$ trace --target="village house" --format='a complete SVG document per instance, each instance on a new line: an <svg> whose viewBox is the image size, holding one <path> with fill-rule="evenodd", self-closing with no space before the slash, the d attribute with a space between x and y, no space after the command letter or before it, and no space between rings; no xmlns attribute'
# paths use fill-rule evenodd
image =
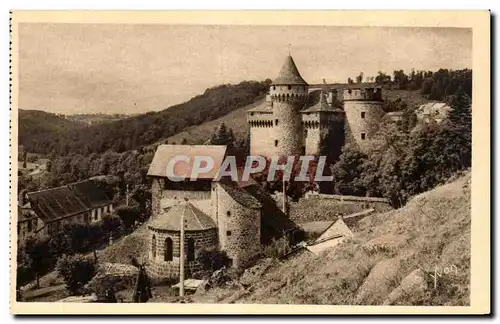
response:
<svg viewBox="0 0 500 324"><path fill-rule="evenodd" d="M150 231L150 247L149 251L150 269L156 275L164 277L176 277L179 273L181 217L183 214L185 237L185 262L188 275L198 271L200 266L196 261L196 255L204 249L217 248L226 252L233 267L243 267L259 256L264 245L268 244L274 239L285 236L292 242L298 241L300 232L299 227L289 219L277 206L272 197L255 182L250 180L245 182L236 181L223 177L217 182L216 175L227 153L226 146L208 145L159 145L147 174L152 180L152 220L148 227ZM173 156L186 155L192 163L177 163L176 174L190 174L195 156L209 156L216 162L212 170L201 174L193 182L188 178L182 181L173 181L167 177L166 166Z"/></svg>
<svg viewBox="0 0 500 324"><path fill-rule="evenodd" d="M86 180L59 187L28 193L27 192L26 196L32 215L36 215L36 222L31 218L20 218L18 222L25 223L28 219L37 224L35 233L38 235L53 235L62 229L65 224L89 224L101 220L103 215L113 212L113 202L102 189L90 180Z"/></svg>

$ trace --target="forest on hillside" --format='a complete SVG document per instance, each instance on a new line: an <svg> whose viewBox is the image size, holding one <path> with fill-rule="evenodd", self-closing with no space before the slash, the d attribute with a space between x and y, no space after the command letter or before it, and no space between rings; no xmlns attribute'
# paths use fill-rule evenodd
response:
<svg viewBox="0 0 500 324"><path fill-rule="evenodd" d="M55 156L62 156L70 153L87 156L93 153L102 153L108 151L120 153L154 143L160 139L171 136L190 126L198 125L225 115L233 110L254 102L257 97L267 90L270 80L260 82L252 81L244 81L236 85L226 84L213 87L208 89L202 94L195 97L184 103L170 107L159 112L152 112L108 123L89 126L84 126L53 114L46 113L39 111L30 111L20 110L19 123L19 144L24 146L27 151Z"/></svg>

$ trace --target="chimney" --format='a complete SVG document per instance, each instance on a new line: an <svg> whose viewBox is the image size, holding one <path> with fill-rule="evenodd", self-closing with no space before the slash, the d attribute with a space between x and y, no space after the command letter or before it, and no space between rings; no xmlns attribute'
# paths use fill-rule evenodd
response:
<svg viewBox="0 0 500 324"><path fill-rule="evenodd" d="M327 97L327 101L328 105L332 106L335 101L337 96L337 92L336 89L329 89L328 92Z"/></svg>

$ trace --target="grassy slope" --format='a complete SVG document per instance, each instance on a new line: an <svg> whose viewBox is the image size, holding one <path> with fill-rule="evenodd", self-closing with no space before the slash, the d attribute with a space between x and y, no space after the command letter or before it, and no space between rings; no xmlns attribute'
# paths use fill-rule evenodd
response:
<svg viewBox="0 0 500 324"><path fill-rule="evenodd" d="M441 270L454 264L457 268L457 273L450 273L438 278L437 290L432 288L433 283L429 281L430 289L423 295L411 294L404 299L404 304L445 305L468 305L470 288L470 174L451 183L414 197L404 208L366 218L359 223L359 228L354 238L333 250L326 251L319 257L306 253L301 254L293 259L276 264L263 275L256 276L250 284L250 289L243 293L239 290L219 289L199 296L200 300L209 301L247 303L352 304L381 304L390 292L400 284L402 279L417 268L433 274L436 268Z"/></svg>
<svg viewBox="0 0 500 324"><path fill-rule="evenodd" d="M246 111L255 107L263 103L265 99L261 98L251 104L234 110L226 115L211 121L206 122L200 125L189 127L183 131L165 139L158 141L155 145L164 143L166 139L170 143L180 144L184 138L187 140L188 144L200 144L204 143L222 122L231 128L232 128L235 135L238 139L242 139L245 135L248 129L248 125L246 121Z"/></svg>

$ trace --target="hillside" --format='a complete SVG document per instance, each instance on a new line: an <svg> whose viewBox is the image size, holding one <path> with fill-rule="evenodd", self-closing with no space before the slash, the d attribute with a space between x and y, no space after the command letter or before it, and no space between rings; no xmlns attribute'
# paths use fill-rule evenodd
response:
<svg viewBox="0 0 500 324"><path fill-rule="evenodd" d="M246 111L263 103L265 99L261 96L258 100L251 104L234 110L226 115L211 121L206 122L200 125L190 127L181 132L160 141L156 144L164 143L166 139L170 143L175 143L180 144L185 138L188 144L203 144L221 123L224 123L233 130L234 134L237 139L242 139L246 134L249 128L246 119Z"/></svg>
<svg viewBox="0 0 500 324"><path fill-rule="evenodd" d="M232 288L217 289L194 295L193 301L232 303L271 303L376 305L381 304L404 305L469 305L470 281L470 226L471 222L470 173L457 180L415 197L403 208L363 219L354 230L355 237L334 249L325 251L318 257L306 251L289 260L279 262L275 260L267 271L246 274L246 288Z"/></svg>
<svg viewBox="0 0 500 324"><path fill-rule="evenodd" d="M42 140L40 139L48 138L55 139L73 130L85 127L79 123L67 119L63 116L60 116L55 114L37 110L27 110L19 109L18 121L19 132L18 130L19 144L25 146L29 152L43 152L50 153L51 143Z"/></svg>
<svg viewBox="0 0 500 324"><path fill-rule="evenodd" d="M244 106L251 104L265 92L268 87L268 82L245 81L235 85L227 84L206 89L204 93L197 96L184 103L170 107L158 112L152 112L131 117L113 122L89 126L85 127L62 118L60 127L46 126L46 119L38 119L30 113L19 121L19 144L24 145L28 152L42 153L47 154L53 152L62 155L72 153L86 155L93 153L100 153L110 150L120 153L154 143L159 140L176 134L191 126L197 125L216 119Z"/></svg>

